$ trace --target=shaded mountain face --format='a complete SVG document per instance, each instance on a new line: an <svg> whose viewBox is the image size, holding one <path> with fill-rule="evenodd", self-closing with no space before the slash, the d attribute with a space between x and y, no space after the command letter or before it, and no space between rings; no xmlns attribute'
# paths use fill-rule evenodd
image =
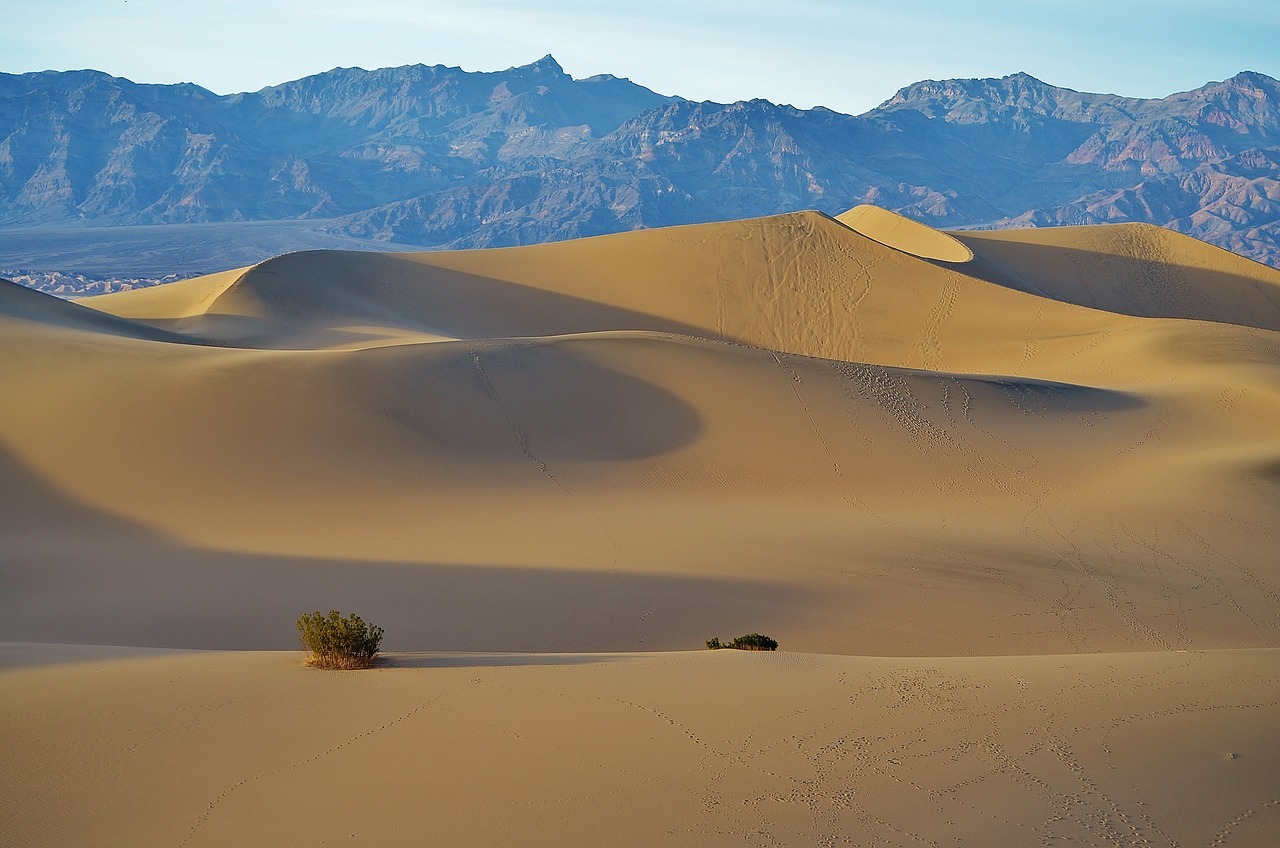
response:
<svg viewBox="0 0 1280 848"><path fill-rule="evenodd" d="M467 73L455 68L415 66L378 70L340 69L251 93L222 97L195 86L140 85L91 71L0 76L0 222L19 225L90 219L106 223L145 223L333 217L488 180L494 170L514 174L538 170L539 163L557 161L585 140L608 133L633 116L672 100L624 80L606 76L574 81L550 58L500 73Z"/></svg>
<svg viewBox="0 0 1280 848"><path fill-rule="evenodd" d="M913 84L865 115L851 116L820 108L804 111L759 100L725 105L667 97L611 75L574 80L549 56L533 64L490 74L419 65L371 71L339 69L252 93L220 96L194 85L140 85L91 71L0 76L0 226L65 222L138 223L319 218L341 234L429 246L472 247L524 244L640 228L811 209L836 213L859 203L874 203L937 226L968 229L1139 221L1166 226L1280 266L1280 82L1249 71L1190 92L1149 100L1070 91L1019 73L1000 79L929 81Z"/></svg>

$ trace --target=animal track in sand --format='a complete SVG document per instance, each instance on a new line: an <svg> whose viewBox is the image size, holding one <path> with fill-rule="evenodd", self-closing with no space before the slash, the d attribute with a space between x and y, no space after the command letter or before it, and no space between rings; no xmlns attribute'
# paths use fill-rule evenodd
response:
<svg viewBox="0 0 1280 848"><path fill-rule="evenodd" d="M298 770L358 743L372 736L401 724L422 712L430 704L421 703L391 719L321 750L307 757L276 768L246 777L220 791L197 817L190 827L186 835L178 844L178 848L188 845L198 834L224 801L240 790L252 784L269 778ZM483 682L481 678L474 678L472 684ZM368 671L344 673L371 674ZM336 672L320 672L328 674Z"/></svg>

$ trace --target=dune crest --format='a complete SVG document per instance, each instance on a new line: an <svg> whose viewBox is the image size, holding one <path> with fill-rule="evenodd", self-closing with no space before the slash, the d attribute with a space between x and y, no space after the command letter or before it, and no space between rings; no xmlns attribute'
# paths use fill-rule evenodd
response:
<svg viewBox="0 0 1280 848"><path fill-rule="evenodd" d="M836 220L865 236L894 249L921 258L951 263L964 263L973 260L973 253L966 245L947 234L914 220L874 205L860 205L836 216Z"/></svg>

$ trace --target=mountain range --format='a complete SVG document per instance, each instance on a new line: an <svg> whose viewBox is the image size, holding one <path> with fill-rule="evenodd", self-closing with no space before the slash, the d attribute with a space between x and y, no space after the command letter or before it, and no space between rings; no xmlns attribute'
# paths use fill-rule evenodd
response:
<svg viewBox="0 0 1280 848"><path fill-rule="evenodd" d="M819 108L804 110L759 99L722 105L663 95L609 74L574 80L549 56L528 65L486 74L424 64L376 70L338 69L249 93L219 95L193 84L143 85L93 70L0 75L0 229L39 227L312 219L329 235L392 243L455 248L518 245L653 227L812 209L834 214L860 203L876 204L939 228L976 229L1125 222L1157 223L1280 268L1280 81L1253 71L1157 100L1075 92L1019 73L1000 78L918 82L861 116Z"/></svg>

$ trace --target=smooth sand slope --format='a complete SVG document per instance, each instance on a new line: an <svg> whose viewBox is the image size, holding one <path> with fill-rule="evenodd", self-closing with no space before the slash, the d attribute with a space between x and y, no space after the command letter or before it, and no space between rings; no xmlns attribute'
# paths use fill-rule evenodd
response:
<svg viewBox="0 0 1280 848"><path fill-rule="evenodd" d="M368 844L417 844L437 827L445 844L689 844L1256 845L1275 828L1280 608L1280 273L1176 234L1137 226L947 235L862 208L835 219L814 213L643 232L520 249L418 254L306 252L166 287L66 303L0 283L0 580L0 638L14 641L1 691L14 756L42 749L35 774L14 773L2 827L36 845L129 832L122 844L311 844L362 833ZM397 656L398 667L355 676L293 669L297 654L182 654L59 664L50 643L208 649L289 649L299 611L350 608L387 628L387 649L505 653ZM797 656L656 653L569 657L554 652L685 651L751 629L772 634ZM172 772L193 759L209 768L165 783L165 815L153 814L142 771ZM56 816L36 801L52 785L92 803ZM316 714L290 729L286 704L319 698ZM283 837L298 804L329 812ZM340 773L365 788L353 810Z"/></svg>

